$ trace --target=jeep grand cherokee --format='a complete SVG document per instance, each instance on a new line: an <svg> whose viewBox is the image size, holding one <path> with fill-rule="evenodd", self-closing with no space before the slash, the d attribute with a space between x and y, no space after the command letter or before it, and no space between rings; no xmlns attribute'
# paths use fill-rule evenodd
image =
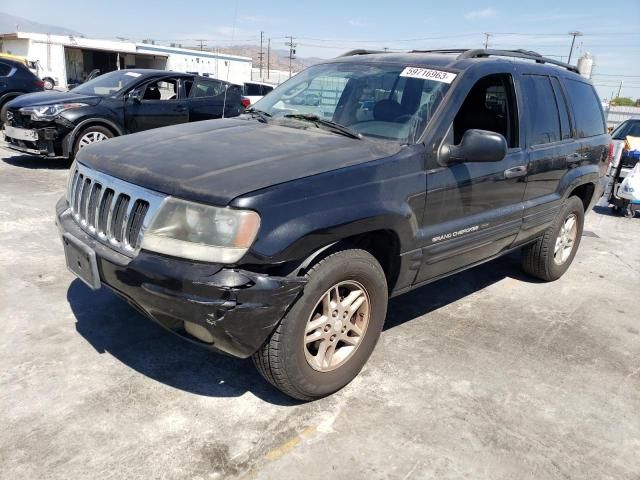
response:
<svg viewBox="0 0 640 480"><path fill-rule="evenodd" d="M354 379L371 354L384 324L388 298L521 248L525 271L548 282L559 278L571 264L580 242L585 214L602 193L601 180L611 151L602 110L593 86L573 67L523 51L418 51L405 54L358 52L308 68L273 91L241 117L150 130L90 146L80 152L70 174L67 194L56 206L68 267L93 289L106 286L167 329L204 346L239 357L251 357L266 380L294 398L309 400L333 393Z"/></svg>

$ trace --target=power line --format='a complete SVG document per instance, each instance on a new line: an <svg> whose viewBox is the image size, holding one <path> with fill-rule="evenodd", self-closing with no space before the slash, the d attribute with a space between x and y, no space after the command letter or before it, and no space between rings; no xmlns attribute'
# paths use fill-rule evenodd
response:
<svg viewBox="0 0 640 480"><path fill-rule="evenodd" d="M204 46L206 45L206 39L198 39L195 41L200 43L200 50L202 51Z"/></svg>

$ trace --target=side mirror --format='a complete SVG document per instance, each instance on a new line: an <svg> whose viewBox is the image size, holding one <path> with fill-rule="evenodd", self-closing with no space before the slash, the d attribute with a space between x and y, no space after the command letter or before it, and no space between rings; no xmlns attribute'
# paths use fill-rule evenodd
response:
<svg viewBox="0 0 640 480"><path fill-rule="evenodd" d="M142 94L141 90L137 89L132 89L127 96L128 100L138 104L142 102Z"/></svg>
<svg viewBox="0 0 640 480"><path fill-rule="evenodd" d="M440 150L439 157L440 161L444 164L452 164L468 162L494 162L501 161L506 155L508 147L506 140L503 135L490 131L475 129L470 129L465 132L459 145L443 145Z"/></svg>

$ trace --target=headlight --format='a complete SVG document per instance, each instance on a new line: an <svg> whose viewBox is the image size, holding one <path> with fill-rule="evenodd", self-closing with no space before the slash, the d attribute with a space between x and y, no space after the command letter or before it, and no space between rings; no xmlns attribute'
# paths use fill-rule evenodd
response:
<svg viewBox="0 0 640 480"><path fill-rule="evenodd" d="M19 111L24 114L30 114L32 121L43 121L52 120L61 113L67 110L89 106L84 103L61 103L51 105L28 107L22 107Z"/></svg>
<svg viewBox="0 0 640 480"><path fill-rule="evenodd" d="M169 197L162 204L143 237L142 248L148 250L173 256L202 261L225 263L233 263L239 261L255 240L260 224L260 216L254 211L215 207Z"/></svg>

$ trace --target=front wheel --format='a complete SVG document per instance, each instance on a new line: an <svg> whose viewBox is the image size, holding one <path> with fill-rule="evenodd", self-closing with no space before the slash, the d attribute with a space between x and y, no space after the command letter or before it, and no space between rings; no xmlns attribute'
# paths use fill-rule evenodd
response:
<svg viewBox="0 0 640 480"><path fill-rule="evenodd" d="M48 90L52 90L54 88L55 84L55 82L50 78L45 78L44 80L43 78L44 85L44 89Z"/></svg>
<svg viewBox="0 0 640 480"><path fill-rule="evenodd" d="M546 281L552 281L558 279L566 272L573 260L579 246L583 230L584 220L584 208L582 202L579 198L573 196L568 198L554 222L537 241L523 248L523 269L531 275Z"/></svg>
<svg viewBox="0 0 640 480"><path fill-rule="evenodd" d="M345 386L358 374L371 354L380 335L386 314L388 295L385 274L376 259L366 251L358 249L347 249L331 254L314 265L306 274L308 281L302 295L291 308L269 339L253 357L256 367L269 382L289 396L302 400L313 400L333 393Z"/></svg>
<svg viewBox="0 0 640 480"><path fill-rule="evenodd" d="M91 144L107 140L114 136L112 132L107 128L99 125L95 125L87 128L78 134L74 144L73 153L73 158L75 158L79 151L83 148Z"/></svg>

